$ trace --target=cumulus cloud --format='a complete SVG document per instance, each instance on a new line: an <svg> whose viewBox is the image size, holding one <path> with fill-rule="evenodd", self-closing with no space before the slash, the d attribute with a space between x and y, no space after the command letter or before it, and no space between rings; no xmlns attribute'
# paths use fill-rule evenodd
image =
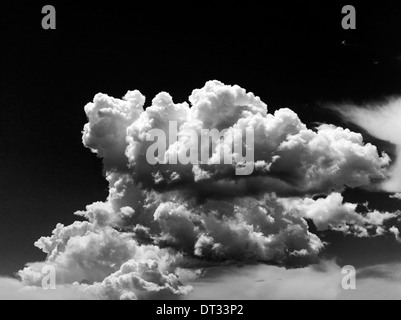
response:
<svg viewBox="0 0 401 320"><path fill-rule="evenodd" d="M312 220L319 231L332 230L342 231L347 234L353 234L361 237L365 237L371 235L382 235L384 232L384 223L392 219L395 220L400 216L401 212L389 213L391 212L380 212L377 210L370 211L366 208L368 212L363 215L357 212L357 204L349 203L344 202L343 196L339 193L332 193L325 198L321 198L316 200L310 198L298 199L300 198L286 199L278 199L287 209L295 211L301 216ZM391 229L386 230L392 232Z"/></svg>
<svg viewBox="0 0 401 320"><path fill-rule="evenodd" d="M103 94L97 94L94 99L93 103L90 103L85 106L85 111L88 117L89 122L85 125L83 135L83 144L104 159L105 171L114 168L121 170L125 169L126 163L125 150L127 146L126 141L126 130L129 125L133 123L143 111L143 107L145 103L145 97L138 91L130 91L124 96L123 100L113 98Z"/></svg>
<svg viewBox="0 0 401 320"><path fill-rule="evenodd" d="M197 257L215 260L258 261L281 263L287 265L296 264L296 260L300 263L315 260L319 251L323 246L318 237L308 231L307 223L301 218L289 215L275 200L267 197L258 201L253 198L242 198L234 199L230 202L226 201L215 201L207 202L194 208L189 208L185 206L171 202L161 202L157 208L154 215L161 229L160 236L156 238L157 243L162 246L173 247L190 255Z"/></svg>
<svg viewBox="0 0 401 320"><path fill-rule="evenodd" d="M343 116L346 121L351 122L366 130L370 134L376 138L390 142L396 146L397 158L392 167L390 178L383 183L384 190L391 192L401 192L401 128L400 124L401 120L401 98L393 98L384 103L361 107L353 105L347 104L339 106L330 106L335 110L336 110Z"/></svg>
<svg viewBox="0 0 401 320"><path fill-rule="evenodd" d="M288 268L300 268L318 262L318 257L325 244L310 230L306 219L312 219L320 230L346 228L360 235L372 229L381 234L386 230L384 224L398 214L373 211L364 216L357 213L355 204L343 203L341 193L345 187L373 188L387 177L390 158L385 154L380 154L375 146L364 142L361 134L327 124L309 129L291 109L281 109L272 114L268 113L267 106L260 98L237 86L229 86L217 81L208 81L204 87L193 91L188 102L176 104L168 93L159 93L145 110L145 97L138 91L130 91L120 100L99 93L85 108L88 120L83 132L83 144L103 159L104 173L109 184L109 195L105 202L96 202L75 214L88 220L67 226L59 224L50 236L39 239L34 245L48 255L45 262L29 264L18 273L23 283L29 286L41 286L43 264L52 265L57 270L57 283L63 286L74 285L86 294L102 299L139 299L180 298L190 293L192 289L190 282L199 275L199 268L216 265L266 263ZM231 147L236 145L243 149L249 148L238 135L250 129L254 131L253 160L246 162L255 168L251 175L236 176L236 170L243 165L242 156ZM160 154L153 153L156 164L151 164L147 156L149 148L154 144L153 129L161 130L166 138L166 151ZM190 139L188 132L200 134L206 129L224 131L223 136L212 136L206 145L195 139ZM190 149L199 150L199 163L166 163L172 158L185 159ZM222 150L231 150L228 154L232 161L228 164L218 164ZM325 199L313 200L313 194L327 194ZM175 126L177 137L171 135L171 123Z"/></svg>
<svg viewBox="0 0 401 320"><path fill-rule="evenodd" d="M155 260L148 260L145 262L139 262L136 260L132 260L123 264L119 271L107 277L100 283L96 283L92 286L87 287L87 291L90 292L103 299L135 300L140 299L172 299L187 294L192 290L191 286L182 284L179 280L178 276L172 273L164 272L159 263Z"/></svg>
<svg viewBox="0 0 401 320"><path fill-rule="evenodd" d="M267 107L259 98L237 86L228 86L216 81L210 81L201 89L195 90L189 98L191 108L188 103L175 104L169 93L161 93L154 98L150 107L142 110L145 99L138 91L128 92L122 101L100 94L96 96L93 103L88 104L85 108L89 121L84 130L83 141L86 146L103 158L105 169L108 173L129 171L137 184L141 183L146 188L157 189L176 188L189 183L193 185L192 189L201 197L210 187L217 196L231 196L239 192L246 192L247 183L256 185L253 191L263 193L267 190L285 195L292 193L305 194L325 190L342 190L345 185L352 187L366 186L377 180L383 180L390 160L386 154L380 156L373 145L364 143L361 135L348 130L328 125L322 125L314 130L308 129L294 112L288 109L279 109L274 115L267 112ZM163 130L168 141L166 153L157 156L167 163L170 156L179 155L188 151L197 140L189 139L186 133L190 128L200 135L202 129L227 130L226 136L235 131L242 131L252 127L255 137L254 151L255 155L254 163L258 172L244 181L233 184L233 170L236 165L237 154L231 154L234 164L215 166L214 162L225 142L237 144L242 142L226 139L222 143L219 136L208 144L209 155L208 162L195 169L192 164L184 165L150 165L146 158L146 152L153 143L148 140L153 128ZM170 121L176 121L178 141L170 137ZM227 184L227 189L219 194L222 184ZM199 179L199 172L202 172L203 179ZM201 146L196 146L201 154ZM214 144L216 149L210 150Z"/></svg>
<svg viewBox="0 0 401 320"><path fill-rule="evenodd" d="M152 298L154 294L172 295L177 297L190 291L190 287L182 284L174 274L174 265L183 259L179 254L172 254L155 246L140 246L133 238L133 234L120 232L109 227L99 228L89 222L77 222L70 226L58 225L51 237L43 237L35 245L48 255L45 263L38 263L30 264L18 273L22 282L34 286L41 286L43 275L42 270L44 265L50 265L55 268L57 277L57 284L83 284L83 292L98 298L122 299Z"/></svg>

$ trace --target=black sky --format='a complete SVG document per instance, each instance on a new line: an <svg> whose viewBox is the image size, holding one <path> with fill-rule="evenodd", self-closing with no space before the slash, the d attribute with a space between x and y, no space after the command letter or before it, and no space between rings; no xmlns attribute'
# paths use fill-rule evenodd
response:
<svg viewBox="0 0 401 320"><path fill-rule="evenodd" d="M181 5L151 3L146 7L114 1L106 4L58 1L31 1L23 4L2 1L0 5L1 41L0 78L0 275L10 275L29 261L41 260L44 256L32 245L41 235L50 235L57 222L68 224L78 219L72 213L95 201L103 201L107 195L107 184L102 175L101 161L81 144L81 132L86 120L83 108L99 91L120 98L128 90L139 89L147 98L147 106L159 91L168 91L177 103L185 101L193 89L202 87L207 80L216 79L228 84L237 84L258 95L268 104L271 111L280 107L289 107L296 111L304 122L324 121L341 124L340 119L319 106L323 103L350 100L361 103L401 93L401 10L397 4L378 3L370 4L352 1L324 2L296 2L280 4L271 1L243 4L226 3L218 6L211 2ZM54 5L57 11L57 30L42 30L41 25L41 8L48 3ZM347 4L354 4L357 12L357 30L343 30L341 8ZM345 259L353 259L352 249L340 238L334 252L340 252ZM365 264L372 262L363 252L370 243L357 241L354 248L361 258ZM378 207L383 205L383 198L371 197ZM350 192L349 198L358 198L359 194ZM389 259L379 254L379 259Z"/></svg>

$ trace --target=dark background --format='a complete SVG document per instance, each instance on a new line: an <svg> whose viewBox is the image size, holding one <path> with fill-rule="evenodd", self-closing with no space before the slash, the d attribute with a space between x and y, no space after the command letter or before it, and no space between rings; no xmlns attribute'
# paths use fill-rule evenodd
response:
<svg viewBox="0 0 401 320"><path fill-rule="evenodd" d="M289 107L296 111L304 122L311 124L315 121L341 124L339 118L319 106L325 103L349 100L359 103L379 100L389 95L401 95L401 10L396 1L391 4L381 1L370 4L352 1L288 2L262 1L237 4L233 2L192 2L185 4L152 2L147 6L114 1L102 4L88 2L32 1L21 3L2 1L0 5L1 39L0 60L0 275L11 275L29 261L44 260L44 255L32 245L41 235L50 235L57 223L68 224L78 219L72 213L93 202L105 200L107 193L107 184L102 175L101 161L81 144L81 132L86 120L83 108L99 91L120 98L129 90L138 89L147 97L147 106L159 91L168 91L177 103L186 101L192 90L203 86L206 81L216 79L228 84L237 84L261 97L271 111L281 107ZM401 260L400 248L391 239L371 240L351 240L337 235L336 243L325 252L357 266L397 259ZM57 13L57 30L43 30L41 8L47 4L55 5ZM342 7L348 4L355 5L357 14L357 30L342 30ZM368 196L373 206L394 210L400 205L381 194ZM346 199L365 202L366 194L361 191L349 191Z"/></svg>

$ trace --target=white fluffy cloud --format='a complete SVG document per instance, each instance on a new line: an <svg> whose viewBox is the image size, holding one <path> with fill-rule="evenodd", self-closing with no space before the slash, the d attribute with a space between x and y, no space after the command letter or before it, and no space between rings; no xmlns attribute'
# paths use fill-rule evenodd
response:
<svg viewBox="0 0 401 320"><path fill-rule="evenodd" d="M391 159L386 155L379 155L375 146L363 143L362 135L347 130L329 125L322 125L314 130L308 129L294 112L288 109L279 109L274 115L267 112L267 107L259 98L237 86L228 86L216 81L210 81L201 89L195 90L189 98L191 108L187 103L175 104L168 93L160 93L146 110L142 109L145 99L138 91L128 92L122 101L100 94L95 97L94 101L85 107L89 122L84 129L83 141L86 146L103 158L105 169L108 173L129 171L137 184L142 183L145 188L161 189L178 187L191 182L198 194L202 195L210 186L216 194L226 183L228 188L220 193L231 191L230 197L247 189L246 182L232 185L234 165L214 165L212 160L216 158L220 142L216 140L217 146L210 155L208 164L201 165L203 179L199 179L199 170L193 170L193 165L150 165L146 158L146 152L152 143L146 140L153 128L162 129L168 139L170 121L176 121L178 126L178 141L168 141L165 161L169 155L185 152L197 141L187 138L186 130L191 129L199 133L203 129L226 129L230 132L252 128L255 133L255 144L254 148L257 173L245 180L256 185L253 191L263 193L267 190L281 194L305 194L333 190L342 190L345 185L352 187L368 186L373 181L384 180L387 173L385 169Z"/></svg>
<svg viewBox="0 0 401 320"><path fill-rule="evenodd" d="M122 100L113 98L103 94L97 94L94 99L94 103L90 103L85 106L85 111L88 117L89 122L84 126L83 141L84 145L103 158L106 171L110 168L117 168L122 171L126 164L125 150L127 146L126 141L126 130L128 126L134 122L143 111L143 107L145 103L145 97L138 91L133 91L127 93Z"/></svg>
<svg viewBox="0 0 401 320"><path fill-rule="evenodd" d="M384 222L396 217L396 214L373 211L364 216L357 213L355 204L342 203L341 191L346 187L374 188L377 182L385 181L390 160L386 154L379 154L375 146L364 143L361 135L332 125L321 125L314 129L307 128L292 110L281 109L272 114L268 113L266 104L253 94L237 86L229 86L217 81L209 81L203 88L194 90L187 103L176 104L168 93L159 93L145 110L145 97L138 91L131 91L121 100L100 93L85 108L88 120L83 133L83 144L103 159L105 176L109 184L109 196L105 202L96 202L76 214L89 220L66 226L59 224L50 237L43 237L34 244L48 255L45 262L30 264L18 273L24 283L30 286L39 286L43 277L41 270L44 264L55 266L57 273L57 283L65 286L74 285L86 294L103 299L142 299L179 298L192 291L188 281L198 274L196 270L204 266L230 262L253 263L261 261L290 268L301 267L317 262L319 253L325 247L317 235L310 232L306 218L312 219L320 230L346 228L358 231L358 236L370 228L376 228L376 233L395 232L383 228ZM238 154L231 154L234 160L232 165L217 165L215 161L219 150L228 140L215 139L216 148L210 152L207 164L149 164L145 154L151 143L147 139L152 129L162 129L168 138L170 120L177 123L178 141L168 140L165 157L186 152L194 143L185 133L190 129L198 133L203 129L212 129L242 132L249 128L254 129L254 173L248 176L235 176L235 170L238 165ZM327 199L311 200L312 195L327 194ZM242 141L234 139L233 143L242 145Z"/></svg>
<svg viewBox="0 0 401 320"><path fill-rule="evenodd" d="M296 212L301 216L312 220L319 231L329 230L329 229L341 231L345 233L351 233L363 237L369 235L368 230L372 230L374 234L379 235L384 233L383 225L385 221L396 218L401 214L401 212L389 213L391 212L380 212L376 210L369 211L364 215L357 212L357 205L352 203L344 203L341 193L332 193L325 198L321 198L316 200L310 198L298 199L300 198L288 199L278 199L287 209Z"/></svg>
<svg viewBox="0 0 401 320"><path fill-rule="evenodd" d="M395 237L397 241L401 242L400 232L398 228L394 226L390 228L389 231L393 234L394 234Z"/></svg>
<svg viewBox="0 0 401 320"><path fill-rule="evenodd" d="M83 284L83 292L97 298L124 299L151 298L156 295L160 295L172 297L177 297L190 291L190 287L182 284L174 274L174 265L178 265L182 258L179 254L172 254L167 250L160 249L155 246L139 246L133 238L133 234L120 232L109 227L100 228L88 222L77 222L70 226L58 225L53 232L53 236L41 238L35 245L48 255L46 262L30 264L18 273L22 282L40 288L44 274L42 272L43 265L52 265L56 271L58 285Z"/></svg>
<svg viewBox="0 0 401 320"><path fill-rule="evenodd" d="M157 260L148 260L145 262L139 262L136 260L130 260L122 265L119 271L110 275L102 281L86 288L87 291L102 299L125 300L150 299L169 299L188 294L193 288L188 285L183 285L179 280L178 276L172 273L166 272Z"/></svg>
<svg viewBox="0 0 401 320"><path fill-rule="evenodd" d="M401 120L401 98L393 98L384 103L379 103L375 105L370 105L362 107L353 105L330 106L335 110L339 112L343 116L346 121L351 122L366 130L370 134L376 138L390 142L396 146L397 160L396 158L390 171L391 175L390 178L383 183L383 188L389 192L401 192L401 128L400 124Z"/></svg>

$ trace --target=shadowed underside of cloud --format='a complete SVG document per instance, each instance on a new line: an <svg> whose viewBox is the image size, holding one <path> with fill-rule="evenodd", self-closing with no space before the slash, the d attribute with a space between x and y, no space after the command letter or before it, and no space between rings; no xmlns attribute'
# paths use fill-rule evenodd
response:
<svg viewBox="0 0 401 320"><path fill-rule="evenodd" d="M94 203L76 214L88 220L67 226L59 224L51 236L40 239L34 244L47 255L46 261L29 265L18 273L23 283L32 286L39 286L43 277L41 270L45 264L54 266L57 272L57 284L63 287L73 285L85 294L102 299L140 299L179 298L189 294L193 289L190 283L202 272L198 270L213 265L266 263L288 268L304 268L318 261L318 256L325 245L318 236L310 231L306 219L312 219L320 232L329 229L359 236L378 236L388 233L395 234L395 228L383 223L398 219L399 213L370 211L364 216L359 215L354 204L344 203L341 193L345 187L377 189L389 174L390 158L385 154L380 154L375 146L363 141L362 135L333 125L323 124L316 128L308 128L292 110L282 109L272 114L268 113L266 104L253 94L237 86L229 86L217 81L209 81L203 88L194 90L187 103L176 104L168 93L161 93L154 98L150 106L145 109L145 97L138 91L129 91L122 100L99 94L85 108L88 120L83 132L83 144L103 159L105 177L109 183L109 195L107 201ZM171 121L177 122L178 140L169 139L165 153L154 157L184 156L193 148L206 148L187 136L188 129L198 133L205 129L226 130L226 134L245 131L251 127L254 131L254 172L248 176L235 176L239 155L231 152L232 164L217 166L215 161L228 143L243 145L242 140L213 138L209 143L209 159L200 165L185 164L151 165L146 156L152 129L162 130L168 138ZM325 199L314 200L314 194L326 195Z"/></svg>

